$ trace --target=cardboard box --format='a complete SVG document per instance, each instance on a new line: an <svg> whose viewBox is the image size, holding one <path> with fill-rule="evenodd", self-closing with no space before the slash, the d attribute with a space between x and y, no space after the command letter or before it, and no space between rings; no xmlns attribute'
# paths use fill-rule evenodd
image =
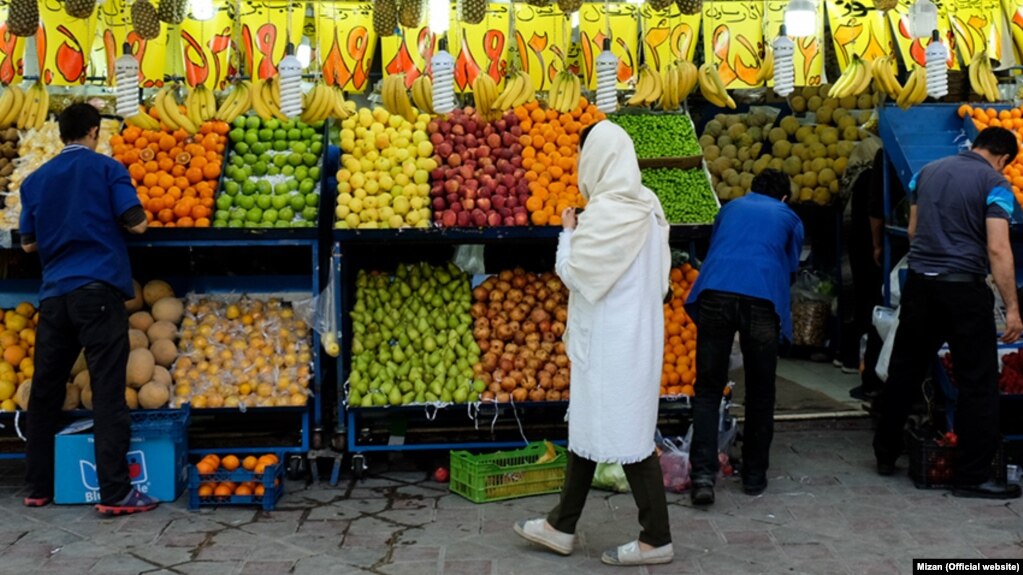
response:
<svg viewBox="0 0 1023 575"><path fill-rule="evenodd" d="M187 410L161 410L150 412L136 412L132 414L132 433L127 457L131 479L135 487L162 502L174 501L187 487L188 472L187 457ZM55 504L96 504L100 499L95 460L95 439L93 434L85 431L92 426L78 422L59 434L56 439L55 456Z"/></svg>

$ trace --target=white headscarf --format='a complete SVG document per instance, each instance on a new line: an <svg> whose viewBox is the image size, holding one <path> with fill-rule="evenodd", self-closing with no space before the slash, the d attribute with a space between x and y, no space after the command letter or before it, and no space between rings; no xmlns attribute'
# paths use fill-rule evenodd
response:
<svg viewBox="0 0 1023 575"><path fill-rule="evenodd" d="M580 287L581 295L591 303L601 300L635 261L650 233L659 233L666 246L670 229L659 201L652 191L642 185L640 172L632 140L624 130L610 121L602 121L592 127L580 154L579 165L579 189L588 202L585 210L579 217L578 225L571 238L571 249L568 264ZM665 250L658 280L662 290L667 289L670 269L670 250ZM656 226L650 226L650 214L655 216Z"/></svg>

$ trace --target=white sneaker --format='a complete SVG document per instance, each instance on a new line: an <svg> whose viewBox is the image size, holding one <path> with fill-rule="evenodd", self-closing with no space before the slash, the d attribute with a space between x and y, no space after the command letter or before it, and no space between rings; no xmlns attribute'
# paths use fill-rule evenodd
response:
<svg viewBox="0 0 1023 575"><path fill-rule="evenodd" d="M545 547L562 555L571 555L575 538L574 534L563 533L549 526L546 519L542 518L518 522L513 526L516 533L527 540Z"/></svg>
<svg viewBox="0 0 1023 575"><path fill-rule="evenodd" d="M613 549L604 552L601 558L602 562L609 565L626 566L658 564L665 564L673 561L673 548L671 543L645 552L641 550L638 539Z"/></svg>

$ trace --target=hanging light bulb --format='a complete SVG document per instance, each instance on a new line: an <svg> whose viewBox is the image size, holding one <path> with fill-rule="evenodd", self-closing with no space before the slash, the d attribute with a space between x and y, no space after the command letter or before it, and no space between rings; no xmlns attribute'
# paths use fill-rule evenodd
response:
<svg viewBox="0 0 1023 575"><path fill-rule="evenodd" d="M929 96L936 99L948 95L948 72L947 63L948 53L946 48L940 41L940 36L938 30L933 30L931 41L925 52L927 87L927 92Z"/></svg>
<svg viewBox="0 0 1023 575"><path fill-rule="evenodd" d="M213 4L213 0L190 0L190 10L192 18L196 20L203 21L209 20L213 18L216 12Z"/></svg>
<svg viewBox="0 0 1023 575"><path fill-rule="evenodd" d="M910 34L916 38L930 38L934 30L938 29L938 18L937 7L929 0L918 0L909 8L909 26Z"/></svg>
<svg viewBox="0 0 1023 575"><path fill-rule="evenodd" d="M599 110L605 113L612 113L616 111L618 102L616 87L618 60L611 50L611 39L604 37L602 51L596 60L597 87L596 92L596 104Z"/></svg>
<svg viewBox="0 0 1023 575"><path fill-rule="evenodd" d="M795 47L793 41L787 36L787 26L781 25L778 37L772 43L774 58L774 84L773 89L775 93L782 97L786 97L794 91L795 72L794 65L794 55Z"/></svg>
<svg viewBox="0 0 1023 575"><path fill-rule="evenodd" d="M430 61L433 75L433 102L434 112L440 114L451 112L455 107L454 80L454 59L447 50L447 40L445 35L449 27L450 9L449 0L430 0L429 8L430 14L429 22L430 32L435 35L440 37L438 49Z"/></svg>
<svg viewBox="0 0 1023 575"><path fill-rule="evenodd" d="M290 118L299 116L302 112L302 94L301 85L303 68L300 61L295 55L295 46L289 42L286 47L286 55L278 65L281 112Z"/></svg>
<svg viewBox="0 0 1023 575"><path fill-rule="evenodd" d="M300 63L303 69L307 69L311 61L312 51L310 42L308 38L303 38L296 51L296 56Z"/></svg>
<svg viewBox="0 0 1023 575"><path fill-rule="evenodd" d="M791 36L796 37L800 37L815 36L817 29L817 11L814 3L810 0L790 0L785 13L784 20L786 28Z"/></svg>
<svg viewBox="0 0 1023 575"><path fill-rule="evenodd" d="M123 43L123 55L116 60L114 66L114 77L115 83L114 87L116 103L115 108L117 115L126 118L139 114L139 92L138 88L139 76L139 64L137 60L131 53L131 47L130 43Z"/></svg>

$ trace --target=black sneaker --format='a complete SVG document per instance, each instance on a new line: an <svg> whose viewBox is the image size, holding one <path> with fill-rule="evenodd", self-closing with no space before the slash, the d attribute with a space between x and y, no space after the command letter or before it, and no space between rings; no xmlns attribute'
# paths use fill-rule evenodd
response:
<svg viewBox="0 0 1023 575"><path fill-rule="evenodd" d="M694 506L705 506L713 504L715 500L714 488L713 485L707 484L693 484L691 492L691 501Z"/></svg>
<svg viewBox="0 0 1023 575"><path fill-rule="evenodd" d="M876 468L878 475L883 476L891 476L895 474L895 462L890 462L878 460Z"/></svg>
<svg viewBox="0 0 1023 575"><path fill-rule="evenodd" d="M742 482L743 486L743 492L748 495L755 496L762 494L766 490L768 482L765 474L751 474L748 476L743 476Z"/></svg>
<svg viewBox="0 0 1023 575"><path fill-rule="evenodd" d="M970 498L997 499L1013 499L1021 497L1021 486L1014 484L1005 484L991 480L986 482L974 485L961 485L954 488L952 494L957 497Z"/></svg>
<svg viewBox="0 0 1023 575"><path fill-rule="evenodd" d="M872 401L880 394L876 391L866 389L861 385L850 389L849 394L851 398L863 401Z"/></svg>

